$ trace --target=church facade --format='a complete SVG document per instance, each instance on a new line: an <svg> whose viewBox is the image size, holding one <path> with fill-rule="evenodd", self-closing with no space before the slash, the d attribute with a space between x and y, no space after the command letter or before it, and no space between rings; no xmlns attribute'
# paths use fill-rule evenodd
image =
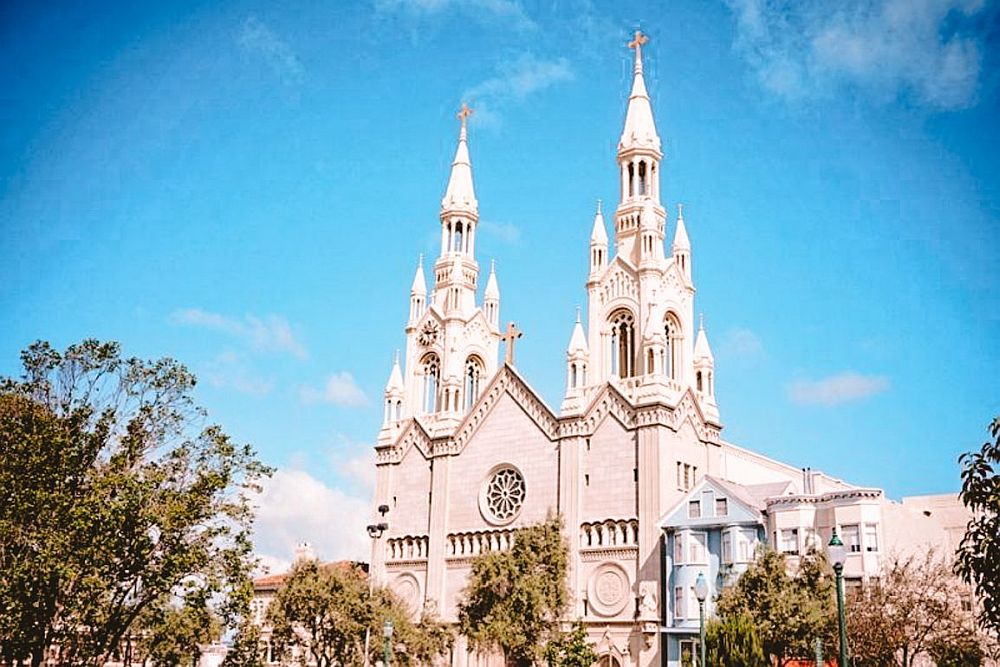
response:
<svg viewBox="0 0 1000 667"><path fill-rule="evenodd" d="M608 222L598 203L589 245L586 318L577 317L566 353L566 394L558 410L547 405L511 364L516 329L501 324L499 284L492 266L480 301L476 242L479 220L467 134L468 109L463 106L458 144L440 211L441 243L429 290L422 259L411 286L404 359L395 361L385 392L385 417L376 442L376 483L371 521L388 525L373 544L371 573L376 582L390 586L415 612L431 609L447 622L457 620L457 604L476 554L509 546L515 530L557 512L563 517L570 554L569 589L573 599L568 617L583 619L605 666L676 664L687 623L677 623L674 566L668 550L689 528L663 520L700 492L703 479L750 487L761 497L747 511L764 509L767 488L809 504L804 495L847 492L851 485L777 462L726 442L715 394L715 363L704 327L695 319L692 251L681 208L671 217L661 195L663 153L643 75L642 46L646 38L637 32L632 84L615 166L621 194ZM471 653L460 638L449 660L455 666L497 664L498 657ZM746 533L758 541L784 537L784 524L762 525ZM500 342L506 341L507 363L499 360Z"/></svg>

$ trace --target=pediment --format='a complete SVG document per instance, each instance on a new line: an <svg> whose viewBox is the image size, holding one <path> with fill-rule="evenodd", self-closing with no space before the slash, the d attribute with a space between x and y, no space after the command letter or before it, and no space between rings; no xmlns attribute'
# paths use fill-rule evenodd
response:
<svg viewBox="0 0 1000 667"><path fill-rule="evenodd" d="M616 256L600 280L598 287L599 300L602 305L621 298L637 301L639 294L639 286L636 269L620 256Z"/></svg>
<svg viewBox="0 0 1000 667"><path fill-rule="evenodd" d="M427 431L417 418L410 418L402 431L395 441L388 445L376 447L376 465L387 463L398 463L403 460L411 448L415 447L425 459L430 459L432 451L432 441Z"/></svg>

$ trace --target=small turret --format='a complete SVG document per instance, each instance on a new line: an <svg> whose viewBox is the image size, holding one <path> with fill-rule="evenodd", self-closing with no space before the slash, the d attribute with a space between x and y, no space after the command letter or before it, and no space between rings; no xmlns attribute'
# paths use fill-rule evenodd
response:
<svg viewBox="0 0 1000 667"><path fill-rule="evenodd" d="M494 327L498 327L500 294L497 280L495 272L495 260L491 260L491 265L490 272L484 294L484 313L487 319Z"/></svg>
<svg viewBox="0 0 1000 667"><path fill-rule="evenodd" d="M423 255L421 254L418 261L418 266L416 270L411 288L410 299L410 309L409 322L413 325L423 314L427 302L426 298L427 294L426 284L423 267Z"/></svg>
<svg viewBox="0 0 1000 667"><path fill-rule="evenodd" d="M581 320L581 313L579 305L576 310L576 320L567 349L567 364L566 395L563 405L563 411L581 408L579 398L587 382L587 377L589 349Z"/></svg>
<svg viewBox="0 0 1000 667"><path fill-rule="evenodd" d="M605 223L601 207L601 200L598 198L596 211L590 241L590 272L591 276L595 276L601 272L607 265L608 237L606 231Z"/></svg>
<svg viewBox="0 0 1000 667"><path fill-rule="evenodd" d="M672 246L672 252L678 267L689 280L691 276L691 267L690 256L691 248L683 216L683 204L678 204L678 214L675 234Z"/></svg>
<svg viewBox="0 0 1000 667"><path fill-rule="evenodd" d="M714 357L708 342L704 327L703 314L700 318L699 329L694 346L693 359L695 374L695 390L708 397L714 397Z"/></svg>
<svg viewBox="0 0 1000 667"><path fill-rule="evenodd" d="M405 394L405 385L399 361L399 351L397 350L395 354L393 366L384 393L385 398L383 426L387 426L393 423L400 421L403 417L403 402Z"/></svg>

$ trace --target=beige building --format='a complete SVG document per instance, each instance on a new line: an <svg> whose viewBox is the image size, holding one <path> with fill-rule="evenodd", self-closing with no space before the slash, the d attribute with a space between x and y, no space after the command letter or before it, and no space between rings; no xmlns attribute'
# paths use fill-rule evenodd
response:
<svg viewBox="0 0 1000 667"><path fill-rule="evenodd" d="M607 222L598 203L589 248L586 315L573 325L566 357L566 394L558 410L546 404L512 364L517 330L501 324L499 283L492 266L480 300L480 267L476 259L479 217L466 126L469 111L463 107L457 149L440 211L441 251L433 264L430 290L420 261L411 287L404 360L396 359L386 388L384 422L378 435L373 523L386 522L389 528L373 542L372 575L400 595L415 612L429 608L451 622L474 555L508 546L514 530L558 512L564 517L571 554L569 586L574 598L570 616L584 619L606 665L659 665L674 661L667 644L670 569L663 566L664 534L659 524L707 476L751 490L766 525L759 538L792 555L811 542L827 541L831 527L838 526L851 548L846 575L854 580L875 574L887 546L909 544L917 523L954 514L950 504L930 498L892 504L878 489L860 489L842 481L780 463L726 442L715 394L715 364L705 329L694 317L693 253L680 206L671 217L665 204L661 143L643 76L641 48L646 38L636 33L633 81L615 163L607 174L621 185L619 199ZM497 664L497 657L473 654L460 639L449 661L456 666ZM498 358L501 341L506 341L507 363Z"/></svg>

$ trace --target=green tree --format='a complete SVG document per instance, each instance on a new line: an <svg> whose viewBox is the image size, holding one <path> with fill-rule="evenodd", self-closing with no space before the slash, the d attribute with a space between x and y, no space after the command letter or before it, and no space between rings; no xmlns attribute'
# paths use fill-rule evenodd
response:
<svg viewBox="0 0 1000 667"><path fill-rule="evenodd" d="M494 551L479 555L473 560L469 581L458 607L459 628L472 647L481 650L501 650L508 664L527 665L541 660L547 641L558 632L558 622L565 609L569 598L566 582L568 563L568 550L562 534L562 520L554 515L541 523L517 530L511 548L506 551Z"/></svg>
<svg viewBox="0 0 1000 667"><path fill-rule="evenodd" d="M955 571L969 584L973 586L980 605L979 622L995 636L1000 635L1000 468L1000 416L996 416L989 427L991 438L984 442L979 451L968 452L960 455L962 486L960 498L973 514L957 552Z"/></svg>
<svg viewBox="0 0 1000 667"><path fill-rule="evenodd" d="M141 654L150 664L158 666L184 666L197 667L201 654L200 646L220 639L222 631L220 620L211 607L203 592L199 590L188 599L178 603L171 601L159 607L150 607L140 618L137 624L139 628L139 641Z"/></svg>
<svg viewBox="0 0 1000 667"><path fill-rule="evenodd" d="M582 622L578 620L568 632L557 633L548 643L545 650L545 656L546 664L550 667L592 667L598 658L589 642L586 630Z"/></svg>
<svg viewBox="0 0 1000 667"><path fill-rule="evenodd" d="M219 426L205 425L205 413L191 400L196 378L170 358L152 362L122 357L118 344L87 340L60 353L41 341L22 352L23 377L0 379L0 601L0 661L10 663L28 658L33 666L41 664L48 649L58 647L62 663L88 665L104 663L137 628L141 616L173 599L188 599L199 594L212 601L224 621L237 613L228 595L246 582L250 563L252 508L249 497L269 470L260 464L250 446L235 446Z"/></svg>
<svg viewBox="0 0 1000 667"><path fill-rule="evenodd" d="M744 616L750 618L755 626L765 655L773 659L778 667L793 659L812 655L814 638L824 638L826 645L835 634L835 624L832 574L822 553L812 549L800 558L795 577L789 574L784 556L771 549L764 549L734 585L725 589L717 602L716 613L724 623L733 617Z"/></svg>
<svg viewBox="0 0 1000 667"><path fill-rule="evenodd" d="M321 565L316 560L303 560L294 565L288 578L278 590L267 611L267 620L272 628L272 642L278 654L288 656L295 645L300 646L318 667L328 667L333 664L351 665L363 662L365 630L373 623L374 616L368 594L368 584L360 568L348 563Z"/></svg>
<svg viewBox="0 0 1000 667"><path fill-rule="evenodd" d="M266 619L272 628L271 641L279 655L291 657L293 647L298 647L319 667L356 665L364 663L364 647L366 631L370 634L369 655L373 662L381 658L382 625L386 619L393 621L394 664L405 666L431 664L435 658L445 653L453 643L453 635L449 627L430 614L424 614L416 624L411 619L412 613L392 592L384 588L369 589L369 583L361 567L350 563L334 563L322 565L312 560L297 563L269 606ZM404 647L402 651L395 651L396 645Z"/></svg>
<svg viewBox="0 0 1000 667"><path fill-rule="evenodd" d="M769 663L765 657L763 645L758 635L753 618L745 612L738 613L711 620L706 626L706 658L708 667L768 667Z"/></svg>
<svg viewBox="0 0 1000 667"><path fill-rule="evenodd" d="M962 610L963 587L952 572L949 563L931 548L922 553L903 558L896 557L884 563L880 579L851 594L847 601L847 624L851 654L859 665L899 665L909 667L927 656L953 656L960 653L969 653L966 649L970 642L980 646L985 645L975 626L972 614Z"/></svg>

